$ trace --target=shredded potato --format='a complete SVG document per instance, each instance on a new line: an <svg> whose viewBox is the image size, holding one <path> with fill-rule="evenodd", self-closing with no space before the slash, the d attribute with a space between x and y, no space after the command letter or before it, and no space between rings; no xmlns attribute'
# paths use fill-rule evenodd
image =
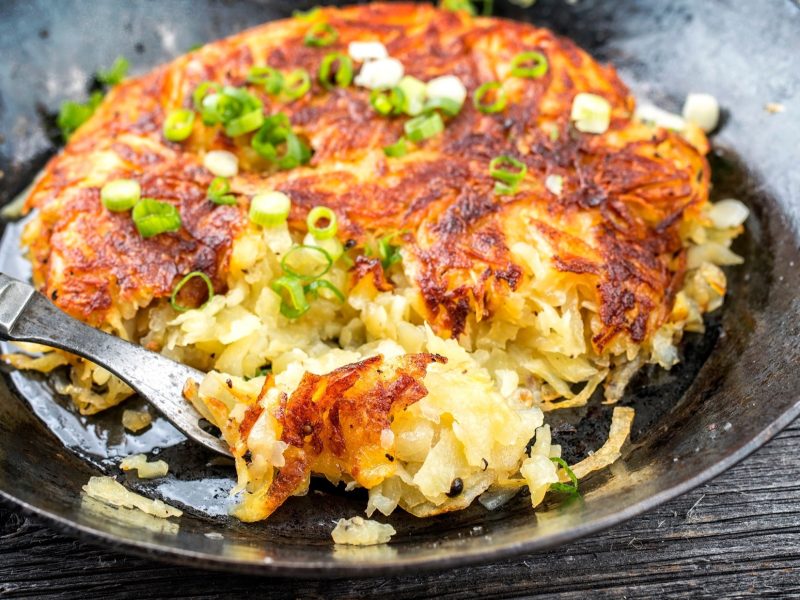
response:
<svg viewBox="0 0 800 600"><path fill-rule="evenodd" d="M575 476L581 479L593 471L599 470L615 462L621 455L621 448L629 436L634 417L634 409L627 407L614 407L608 440L594 453L571 467ZM560 477L563 482L570 480L563 472Z"/></svg>
<svg viewBox="0 0 800 600"><path fill-rule="evenodd" d="M349 519L340 519L337 523L331 534L333 539L336 544L340 544L364 546L383 544L389 542L392 536L396 534L396 530L390 525L371 520L366 520L361 517L356 516Z"/></svg>
<svg viewBox="0 0 800 600"><path fill-rule="evenodd" d="M111 477L101 476L93 476L83 487L84 492L91 497L116 507L135 508L143 512L158 518L179 517L184 513L182 511L169 505L158 499L149 499L130 491Z"/></svg>
<svg viewBox="0 0 800 600"><path fill-rule="evenodd" d="M137 454L124 458L120 463L120 468L124 471L137 470L137 476L141 479L148 479L162 477L166 475L169 469L168 465L165 461L161 460L150 462L147 461L147 457L143 454Z"/></svg>

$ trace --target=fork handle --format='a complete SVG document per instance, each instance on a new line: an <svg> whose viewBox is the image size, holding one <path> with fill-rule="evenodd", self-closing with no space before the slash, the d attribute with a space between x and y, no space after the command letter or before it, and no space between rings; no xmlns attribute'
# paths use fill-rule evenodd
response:
<svg viewBox="0 0 800 600"><path fill-rule="evenodd" d="M201 415L181 396L186 379L192 378L198 381L203 377L203 373L85 324L63 312L30 285L0 273L0 337L5 340L37 343L67 351L87 359L105 368L121 379L153 405L182 432L215 452L231 455L225 443L201 429L198 424Z"/></svg>

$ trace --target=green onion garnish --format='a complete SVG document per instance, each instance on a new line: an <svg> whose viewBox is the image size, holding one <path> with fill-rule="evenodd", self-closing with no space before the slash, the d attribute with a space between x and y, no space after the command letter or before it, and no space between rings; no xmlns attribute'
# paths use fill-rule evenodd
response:
<svg viewBox="0 0 800 600"><path fill-rule="evenodd" d="M203 112L203 102L207 96L217 93L222 92L222 86L216 82L206 81L198 85L192 96L194 109L199 112Z"/></svg>
<svg viewBox="0 0 800 600"><path fill-rule="evenodd" d="M380 114L385 116L390 114L393 112L394 108L389 92L377 89L373 89L370 94L370 103L375 111Z"/></svg>
<svg viewBox="0 0 800 600"><path fill-rule="evenodd" d="M499 112L503 110L507 103L507 98L500 82L488 82L483 84L475 90L473 98L473 103L476 109L483 113L489 114ZM494 102L484 103L484 97L493 92L495 93L495 98Z"/></svg>
<svg viewBox="0 0 800 600"><path fill-rule="evenodd" d="M305 95L311 89L311 79L307 70L300 68L292 71L284 77L283 94L290 100L295 100Z"/></svg>
<svg viewBox="0 0 800 600"><path fill-rule="evenodd" d="M427 92L427 88L426 84L418 79L411 76L405 76L399 82L398 87L402 96L402 111L411 116L415 116L421 113L424 107Z"/></svg>
<svg viewBox="0 0 800 600"><path fill-rule="evenodd" d="M306 46L317 47L323 47L328 46L336 42L338 38L338 32L329 23L316 23L309 28L304 38L304 42Z"/></svg>
<svg viewBox="0 0 800 600"><path fill-rule="evenodd" d="M181 224L181 220L180 215L176 207L169 203L150 198L141 198L132 209L132 218L141 236L145 238L149 238L162 233L180 230Z"/></svg>
<svg viewBox="0 0 800 600"><path fill-rule="evenodd" d="M346 87L352 82L353 74L353 66L352 59L343 53L335 52L325 56L322 61L319 70L318 77L319 81L323 87L329 90L336 86L341 87ZM334 64L338 61L338 65Z"/></svg>
<svg viewBox="0 0 800 600"><path fill-rule="evenodd" d="M441 8L454 12L459 11L466 11L469 15L474 16L477 14L475 7L470 0L441 0L440 5Z"/></svg>
<svg viewBox="0 0 800 600"><path fill-rule="evenodd" d="M333 261L329 254L322 248L315 246L301 244L293 247L287 252L281 262L281 267L285 273L305 282L309 282L319 278L326 274L333 264Z"/></svg>
<svg viewBox="0 0 800 600"><path fill-rule="evenodd" d="M341 303L345 301L345 296L334 284L327 280L322 279L318 279L313 281L304 288L305 293L310 293L317 297L318 297L318 290L323 288L331 291Z"/></svg>
<svg viewBox="0 0 800 600"><path fill-rule="evenodd" d="M391 240L396 237L397 233L393 233L379 238L377 245L378 253L383 269L387 270L394 264L398 263L403 259L399 251L401 247L391 244Z"/></svg>
<svg viewBox="0 0 800 600"><path fill-rule="evenodd" d="M286 170L307 163L311 157L311 152L307 145L292 131L288 117L283 113L277 113L264 120L263 126L252 138L251 145L260 156L277 165L279 169ZM281 144L285 144L285 151L279 155L278 148Z"/></svg>
<svg viewBox="0 0 800 600"><path fill-rule="evenodd" d="M258 194L252 198L249 211L249 217L252 222L263 227L274 227L285 223L288 217L291 207L291 200L286 194L276 191Z"/></svg>
<svg viewBox="0 0 800 600"><path fill-rule="evenodd" d="M579 495L578 486L578 480L574 473L567 463L563 459L556 457L552 457L549 459L561 467L562 467L571 481L571 484L560 483L555 483L551 484L550 489L552 491L573 495Z"/></svg>
<svg viewBox="0 0 800 600"><path fill-rule="evenodd" d="M230 184L228 179L224 177L216 177L212 181L207 190L207 198L214 203L220 205L231 205L236 204L236 199L234 195L229 193L230 191Z"/></svg>
<svg viewBox="0 0 800 600"><path fill-rule="evenodd" d="M126 76L130 66L128 60L121 56L116 58L110 69L98 71L96 75L97 80L105 85L112 86L119 84Z"/></svg>
<svg viewBox="0 0 800 600"><path fill-rule="evenodd" d="M268 66L254 66L248 71L247 82L263 86L264 90L271 95L277 95L283 89L284 83L284 75L278 70Z"/></svg>
<svg viewBox="0 0 800 600"><path fill-rule="evenodd" d="M446 115L451 117L458 115L462 107L462 104L450 98L438 97L433 98L429 98L426 102L423 108L423 112L430 112L436 110L441 110Z"/></svg>
<svg viewBox="0 0 800 600"><path fill-rule="evenodd" d="M390 145L384 147L383 150L384 154L388 157L401 157L407 154L408 150L405 138L400 138L398 141Z"/></svg>
<svg viewBox="0 0 800 600"><path fill-rule="evenodd" d="M296 10L292 13L292 17L302 20L310 20L314 18L321 10L319 6L316 6L306 11Z"/></svg>
<svg viewBox="0 0 800 600"><path fill-rule="evenodd" d="M308 311L310 306L305 296L305 290L301 281L297 277L284 275L271 282L270 286L273 291L281 297L281 303L280 310L281 314L288 318L293 319L298 318Z"/></svg>
<svg viewBox="0 0 800 600"><path fill-rule="evenodd" d="M308 230L316 239L321 240L332 238L336 234L338 227L336 215L333 210L325 206L316 206L308 213L307 220L307 224ZM327 221L327 225L321 227L317 224L321 221Z"/></svg>
<svg viewBox="0 0 800 600"><path fill-rule="evenodd" d="M413 142L419 142L434 136L440 133L444 130L444 124L440 115L435 113L420 115L409 120L404 124L404 128L407 138Z"/></svg>
<svg viewBox="0 0 800 600"><path fill-rule="evenodd" d="M502 194L514 194L527 171L527 167L524 163L513 157L508 155L502 155L492 159L489 165L489 173L497 182L495 185L495 193ZM515 171L503 167L505 166L511 166Z"/></svg>
<svg viewBox="0 0 800 600"><path fill-rule="evenodd" d="M511 64L511 74L516 77L525 78L539 78L546 74L548 70L548 62L547 58L543 53L535 51L522 52L513 58Z"/></svg>
<svg viewBox="0 0 800 600"><path fill-rule="evenodd" d="M230 137L236 137L259 129L264 124L264 117L261 107L231 120L225 125L225 133Z"/></svg>
<svg viewBox="0 0 800 600"><path fill-rule="evenodd" d="M141 188L139 182L131 179L119 179L108 182L101 188L101 202L107 209L113 212L120 212L129 210L138 202L141 196Z"/></svg>
<svg viewBox="0 0 800 600"><path fill-rule="evenodd" d="M103 92L97 91L91 94L89 100L85 103L80 103L72 101L66 101L61 104L58 116L56 121L64 139L66 140L85 122L93 115L96 109L103 100Z"/></svg>
<svg viewBox="0 0 800 600"><path fill-rule="evenodd" d="M191 135L195 118L194 112L188 109L178 109L170 112L164 123L163 130L164 137L169 141L178 142L185 140Z"/></svg>
<svg viewBox="0 0 800 600"><path fill-rule="evenodd" d="M204 303L196 308L201 309L207 305L214 295L214 290L212 280L204 273L197 270L186 275L174 288L170 298L170 303L174 310L178 312L185 312L193 308L191 307L180 305L177 300L177 297L182 288L192 279L199 278L206 284L208 291L208 297Z"/></svg>

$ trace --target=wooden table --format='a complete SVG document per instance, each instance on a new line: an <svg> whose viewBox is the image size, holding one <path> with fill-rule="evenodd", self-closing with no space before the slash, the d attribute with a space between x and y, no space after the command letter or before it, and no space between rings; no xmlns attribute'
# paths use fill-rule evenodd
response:
<svg viewBox="0 0 800 600"><path fill-rule="evenodd" d="M687 597L732 598L756 595L800 596L800 422L796 423L751 457L716 480L645 515L603 533L552 551L528 555L492 564L412 577L331 581L267 579L202 571L159 563L107 551L54 532L45 524L5 504L0 504L0 598L32 597L97 599L124 598L323 598L333 597L356 598L379 596L395 600L418 597L455 598L483 597L502 598L556 594L568 598L604 597L623 598Z"/></svg>

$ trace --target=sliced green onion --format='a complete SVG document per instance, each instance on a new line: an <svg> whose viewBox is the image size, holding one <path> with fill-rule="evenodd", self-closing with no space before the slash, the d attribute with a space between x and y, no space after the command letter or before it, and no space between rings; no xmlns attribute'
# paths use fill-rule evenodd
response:
<svg viewBox="0 0 800 600"><path fill-rule="evenodd" d="M120 212L129 210L138 202L141 196L141 189L140 185L137 181L129 179L119 179L108 182L101 188L101 202L107 209L113 212Z"/></svg>
<svg viewBox="0 0 800 600"><path fill-rule="evenodd" d="M244 134L249 133L258 129L263 125L264 120L264 116L261 108L245 114L240 117L230 120L225 127L225 133L230 137L237 137Z"/></svg>
<svg viewBox="0 0 800 600"><path fill-rule="evenodd" d="M284 75L278 70L268 66L255 66L249 70L247 78L248 82L263 86L264 90L271 95L276 95L282 91L284 84Z"/></svg>
<svg viewBox="0 0 800 600"><path fill-rule="evenodd" d="M404 128L407 138L414 142L419 142L434 136L440 133L444 130L444 124L440 115L435 113L420 115L409 120L404 124Z"/></svg>
<svg viewBox="0 0 800 600"><path fill-rule="evenodd" d="M224 177L216 177L209 186L207 192L207 198L214 203L220 205L231 205L236 204L236 199L234 195L230 194L230 184L228 179Z"/></svg>
<svg viewBox="0 0 800 600"><path fill-rule="evenodd" d="M66 101L61 104L58 116L56 121L65 141L85 122L93 115L96 109L103 100L103 92L97 91L92 93L89 99L86 103L80 103L72 101Z"/></svg>
<svg viewBox="0 0 800 600"><path fill-rule="evenodd" d="M305 292L302 282L296 277L284 275L271 282L270 286L273 291L281 297L281 303L280 310L281 314L288 318L293 319L298 318L308 311L310 306L305 297Z"/></svg>
<svg viewBox="0 0 800 600"><path fill-rule="evenodd" d="M476 109L483 113L489 114L499 112L503 110L507 103L507 97L500 82L488 82L483 84L475 90L473 98L473 103ZM493 91L496 96L494 102L485 103L484 98Z"/></svg>
<svg viewBox="0 0 800 600"><path fill-rule="evenodd" d="M398 114L402 112L405 100L405 96L403 91L398 85L389 90L373 89L370 94L370 103L376 112L384 116L392 114Z"/></svg>
<svg viewBox="0 0 800 600"><path fill-rule="evenodd" d="M550 489L552 491L573 495L579 494L577 477L567 463L563 459L556 457L552 457L549 459L564 469L572 484L556 483L551 484Z"/></svg>
<svg viewBox="0 0 800 600"><path fill-rule="evenodd" d="M595 94L587 93L578 93L573 100L570 117L573 122L575 129L584 133L601 134L606 132L609 128L612 110L609 102L603 97Z"/></svg>
<svg viewBox="0 0 800 600"><path fill-rule="evenodd" d="M353 76L353 66L352 59L343 53L335 52L329 54L324 57L319 68L318 79L322 86L329 90L336 86L341 87L346 87L352 82ZM334 65L338 60L338 64L334 70ZM333 80L330 79L333 74Z"/></svg>
<svg viewBox="0 0 800 600"><path fill-rule="evenodd" d="M331 291L341 303L345 301L345 296L334 284L327 280L322 279L318 279L313 281L304 288L305 293L310 293L317 297L319 289L326 289Z"/></svg>
<svg viewBox="0 0 800 600"><path fill-rule="evenodd" d="M388 92L377 89L371 91L370 96L370 103L375 111L384 116L391 114L395 108Z"/></svg>
<svg viewBox="0 0 800 600"><path fill-rule="evenodd" d="M258 194L252 198L249 211L249 217L252 222L263 227L274 227L285 223L288 217L291 207L291 200L286 194L276 191Z"/></svg>
<svg viewBox="0 0 800 600"><path fill-rule="evenodd" d="M203 103L206 97L212 94L221 92L222 86L216 82L206 81L198 85L193 93L193 104L195 111L202 112L204 107Z"/></svg>
<svg viewBox="0 0 800 600"><path fill-rule="evenodd" d="M384 147L383 150L384 154L389 157L401 157L407 154L408 150L405 138L400 138L398 141L390 145Z"/></svg>
<svg viewBox="0 0 800 600"><path fill-rule="evenodd" d="M132 218L138 231L142 237L149 238L162 233L180 230L181 224L181 220L180 215L176 207L169 203L150 198L141 198L132 209Z"/></svg>
<svg viewBox="0 0 800 600"><path fill-rule="evenodd" d="M469 0L441 0L440 5L443 9L454 12L461 11L466 11L469 15L474 16L477 14L473 3Z"/></svg>
<svg viewBox="0 0 800 600"><path fill-rule="evenodd" d="M415 116L421 113L424 107L427 90L426 84L418 79L411 76L405 76L399 82L398 87L403 96L402 105L402 111L411 116Z"/></svg>
<svg viewBox="0 0 800 600"><path fill-rule="evenodd" d="M307 70L300 68L292 71L284 77L283 94L290 100L295 100L305 95L311 89L311 79Z"/></svg>
<svg viewBox="0 0 800 600"><path fill-rule="evenodd" d="M321 10L319 6L316 6L306 11L296 10L292 13L292 17L302 20L310 20L314 18Z"/></svg>
<svg viewBox="0 0 800 600"><path fill-rule="evenodd" d="M197 270L186 275L174 288L170 298L170 303L174 310L178 312L185 312L193 308L191 307L180 305L177 300L177 296L184 286L192 279L196 277L201 279L206 284L208 291L208 297L204 303L196 308L201 309L207 305L214 295L214 290L212 280L204 273Z"/></svg>
<svg viewBox="0 0 800 600"><path fill-rule="evenodd" d="M458 115L463 105L451 98L439 97L434 98L429 98L426 102L423 108L423 112L430 112L436 110L441 110L446 115L451 117Z"/></svg>
<svg viewBox="0 0 800 600"><path fill-rule="evenodd" d="M188 109L178 109L170 112L164 123L163 130L164 137L170 141L177 142L185 140L191 135L195 118L194 112Z"/></svg>
<svg viewBox="0 0 800 600"><path fill-rule="evenodd" d="M279 169L286 170L305 164L311 159L311 150L291 129L291 125L287 116L283 113L277 113L264 120L263 126L252 138L251 145L260 156L276 164ZM278 146L285 143L285 152L279 155Z"/></svg>
<svg viewBox="0 0 800 600"><path fill-rule="evenodd" d="M391 244L391 240L398 234L394 233L381 237L377 242L378 256L384 270L388 269L394 264L399 263L402 259L399 246Z"/></svg>
<svg viewBox="0 0 800 600"><path fill-rule="evenodd" d="M321 240L332 238L336 233L338 229L337 217L333 210L325 206L316 206L308 213L307 220L307 224L308 230L316 239ZM322 227L318 226L320 220L327 220L328 224Z"/></svg>
<svg viewBox="0 0 800 600"><path fill-rule="evenodd" d="M545 75L548 70L548 62L547 58L543 53L535 51L522 52L513 58L511 64L511 74L516 77L525 78L539 78Z"/></svg>
<svg viewBox="0 0 800 600"><path fill-rule="evenodd" d="M120 55L115 60L110 69L98 71L96 75L97 80L102 83L111 86L119 84L126 76L130 66L129 61Z"/></svg>
<svg viewBox="0 0 800 600"><path fill-rule="evenodd" d="M498 181L495 186L495 192L499 194L515 194L519 185L527 172L527 166L522 162L511 156L504 155L493 158L489 165L489 172L492 178ZM515 170L511 170L502 167L509 165Z"/></svg>
<svg viewBox="0 0 800 600"><path fill-rule="evenodd" d="M284 272L305 282L309 282L319 278L327 273L333 264L333 260L325 250L317 246L305 245L296 245L290 249L281 261L281 266ZM319 261L324 259L324 263Z"/></svg>
<svg viewBox="0 0 800 600"><path fill-rule="evenodd" d="M204 155L203 160L203 165L214 175L220 177L235 177L238 173L238 157L232 153L226 150L211 150Z"/></svg>
<svg viewBox="0 0 800 600"><path fill-rule="evenodd" d="M304 43L306 46L317 47L323 47L328 46L336 42L338 38L338 34L337 30L327 23L316 23L309 28L304 38Z"/></svg>

